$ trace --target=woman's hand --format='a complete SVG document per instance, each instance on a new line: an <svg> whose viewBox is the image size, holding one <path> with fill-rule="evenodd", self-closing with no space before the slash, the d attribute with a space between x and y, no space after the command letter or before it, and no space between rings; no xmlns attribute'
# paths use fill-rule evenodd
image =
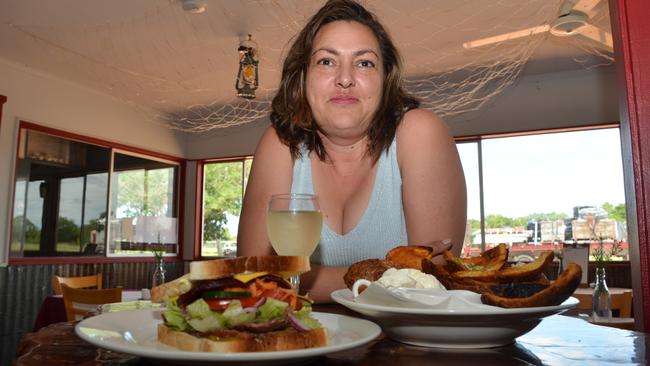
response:
<svg viewBox="0 0 650 366"><path fill-rule="evenodd" d="M432 243L426 245L433 248L432 257L431 261L435 264L440 265L444 265L445 261L444 257L442 256L443 252L447 250L451 250L453 244L451 239L445 239L440 241L436 241Z"/></svg>

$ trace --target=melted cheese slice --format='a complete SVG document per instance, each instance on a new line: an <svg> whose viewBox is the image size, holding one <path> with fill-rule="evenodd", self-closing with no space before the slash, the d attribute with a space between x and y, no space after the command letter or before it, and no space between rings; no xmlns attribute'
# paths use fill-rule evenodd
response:
<svg viewBox="0 0 650 366"><path fill-rule="evenodd" d="M254 279L265 275L269 273L267 272L255 272L251 273L246 273L238 274L232 277L244 283L246 283L249 281Z"/></svg>
<svg viewBox="0 0 650 366"><path fill-rule="evenodd" d="M241 273L233 276L233 279L234 278L244 283L246 283L254 279L265 275L270 274L270 272L253 272L251 273ZM284 278L286 280L294 273L288 272L286 272L282 271L284 272L276 272L271 274Z"/></svg>

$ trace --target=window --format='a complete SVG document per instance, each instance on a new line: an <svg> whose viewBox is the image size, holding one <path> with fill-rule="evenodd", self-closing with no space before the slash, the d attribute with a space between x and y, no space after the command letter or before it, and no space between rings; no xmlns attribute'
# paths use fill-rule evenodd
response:
<svg viewBox="0 0 650 366"><path fill-rule="evenodd" d="M134 254L160 249L167 253L176 253L178 241L177 234L177 210L176 206L178 166L172 162L151 159L122 152L114 152L112 182L110 220L111 224L109 233L110 253L123 255Z"/></svg>
<svg viewBox="0 0 650 366"><path fill-rule="evenodd" d="M112 149L108 146L83 142L83 138L73 138L62 137L63 133L21 122L11 234L11 258L66 256L117 256L150 253L152 244L166 244L163 248L170 253L177 253L178 181L179 163ZM130 231L132 235L126 241L121 235ZM112 243L108 248L104 243Z"/></svg>
<svg viewBox="0 0 650 366"><path fill-rule="evenodd" d="M472 256L481 252L480 240L477 244L473 241L478 237L480 239L481 227L481 209L479 159L479 143L474 141L472 142L463 142L457 144L457 148L462 164L466 181L467 197L467 222L462 254L464 256Z"/></svg>
<svg viewBox="0 0 650 366"><path fill-rule="evenodd" d="M239 219L246 185L252 161L251 157L233 160L214 162L204 164L203 171L202 231L201 244L201 256L236 256L237 250L236 244Z"/></svg>
<svg viewBox="0 0 650 366"><path fill-rule="evenodd" d="M472 229L470 250L465 250L464 255L473 255L480 251L504 242L510 246L510 259L516 261L531 261L540 250L552 249L559 252L565 244L588 245L592 254L602 243L607 251L613 251L612 260L628 260L628 253L622 161L619 128L600 128L587 130L504 137L485 137L476 143L481 153L473 155L469 152L471 144L458 144L468 184L468 224ZM477 194L472 190L477 186L475 157L480 161L483 199L483 218L486 227L482 232L476 222L477 206Z"/></svg>

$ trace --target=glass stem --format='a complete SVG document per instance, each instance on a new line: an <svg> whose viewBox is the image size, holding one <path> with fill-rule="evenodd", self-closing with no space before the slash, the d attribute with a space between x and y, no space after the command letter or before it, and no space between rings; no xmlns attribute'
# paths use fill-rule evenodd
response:
<svg viewBox="0 0 650 366"><path fill-rule="evenodd" d="M290 278L290 283L295 290L298 295L299 293L300 279L300 275L291 275Z"/></svg>

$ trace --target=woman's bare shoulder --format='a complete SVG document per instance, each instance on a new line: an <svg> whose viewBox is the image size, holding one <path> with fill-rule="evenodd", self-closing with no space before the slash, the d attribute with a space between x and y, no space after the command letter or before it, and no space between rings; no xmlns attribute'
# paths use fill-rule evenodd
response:
<svg viewBox="0 0 650 366"><path fill-rule="evenodd" d="M281 165L292 163L289 147L281 141L273 127L268 127L260 139L256 148L254 159L258 161L263 161L265 165L276 165L277 163L281 163Z"/></svg>
<svg viewBox="0 0 650 366"><path fill-rule="evenodd" d="M275 129L270 125L264 132L259 141L256 150L255 154L257 155L260 151L266 152L268 150L274 151L277 150L284 150L288 151L288 146L282 143Z"/></svg>
<svg viewBox="0 0 650 366"><path fill-rule="evenodd" d="M412 153L420 154L424 151L436 151L440 149L447 149L453 145L453 139L449 131L445 122L434 113L428 110L418 108L409 111L405 115L397 130L397 141L398 155L408 155Z"/></svg>
<svg viewBox="0 0 650 366"><path fill-rule="evenodd" d="M248 186L252 185L251 191L256 191L265 192L269 189L275 189L286 188L285 185L290 184L293 161L289 149L279 138L274 128L269 127L264 133L259 142L255 152L251 174Z"/></svg>
<svg viewBox="0 0 650 366"><path fill-rule="evenodd" d="M449 134L445 122L434 113L425 109L417 108L409 111L405 114L398 128L397 132L398 134L419 135L420 133L435 132Z"/></svg>

